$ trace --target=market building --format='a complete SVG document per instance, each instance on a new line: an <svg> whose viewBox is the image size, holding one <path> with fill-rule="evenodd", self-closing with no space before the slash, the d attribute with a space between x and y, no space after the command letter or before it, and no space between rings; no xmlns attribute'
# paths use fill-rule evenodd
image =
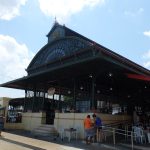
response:
<svg viewBox="0 0 150 150"><path fill-rule="evenodd" d="M100 116L105 124L118 123L116 122L128 123L136 120L136 116L132 114L142 115L149 114L150 110L150 71L122 56L95 42L79 34L63 25L63 26L56 22L48 34L48 42L45 46L41 48L32 60L26 70L28 74L27 76L2 84L1 87L6 87L10 88L21 89L25 91L25 98L15 99L10 101L10 106L15 107L22 108L22 121L18 128L21 128L31 130L42 124L53 124L58 131L62 128L69 128L71 127L80 129L80 137L82 138L84 134L83 125L83 120L87 114L91 114L95 113Z"/></svg>

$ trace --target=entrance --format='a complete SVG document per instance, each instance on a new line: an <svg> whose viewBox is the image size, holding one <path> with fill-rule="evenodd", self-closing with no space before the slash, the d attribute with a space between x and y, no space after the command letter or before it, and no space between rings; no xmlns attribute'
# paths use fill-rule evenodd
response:
<svg viewBox="0 0 150 150"><path fill-rule="evenodd" d="M55 104L54 100L46 99L45 104L46 120L46 124L54 124L55 112Z"/></svg>
<svg viewBox="0 0 150 150"><path fill-rule="evenodd" d="M55 112L55 111L51 109L52 110L47 110L46 113L46 124L54 124Z"/></svg>

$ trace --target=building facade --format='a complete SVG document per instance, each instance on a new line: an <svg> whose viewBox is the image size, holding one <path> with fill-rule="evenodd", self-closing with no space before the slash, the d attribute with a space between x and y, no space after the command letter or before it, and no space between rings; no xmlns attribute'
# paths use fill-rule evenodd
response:
<svg viewBox="0 0 150 150"><path fill-rule="evenodd" d="M26 120L23 121L25 125L27 121L34 114L40 121L36 125L43 124L54 124L57 129L64 127L65 129L66 121L68 122L68 127L77 127L82 130L81 135L83 138L83 120L87 114L97 113L106 124L113 123L117 121L131 121L133 112L135 111L141 114L143 114L150 111L150 71L144 68L122 56L87 38L66 27L61 25L56 22L48 34L48 43L42 48L38 52L32 60L26 70L28 75L22 78L18 79L3 84L0 86L25 90L25 97L22 101L23 109ZM39 113L41 117L37 117ZM34 127L34 119L32 127Z"/></svg>

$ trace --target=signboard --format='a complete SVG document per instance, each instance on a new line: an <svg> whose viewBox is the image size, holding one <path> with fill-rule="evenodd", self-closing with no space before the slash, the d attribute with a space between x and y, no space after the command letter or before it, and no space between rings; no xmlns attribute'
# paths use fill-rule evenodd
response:
<svg viewBox="0 0 150 150"><path fill-rule="evenodd" d="M47 92L48 92L48 95L53 95L55 92L55 88L51 87L52 88L49 88Z"/></svg>

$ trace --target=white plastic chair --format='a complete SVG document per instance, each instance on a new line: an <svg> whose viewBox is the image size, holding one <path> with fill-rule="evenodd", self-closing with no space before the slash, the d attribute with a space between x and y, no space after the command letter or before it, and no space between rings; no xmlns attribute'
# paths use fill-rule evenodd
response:
<svg viewBox="0 0 150 150"><path fill-rule="evenodd" d="M65 129L61 129L60 128L59 133L61 140L64 140L64 135L65 137L64 133L65 135L64 130Z"/></svg>
<svg viewBox="0 0 150 150"><path fill-rule="evenodd" d="M146 143L146 139L143 129L140 128L140 142L143 143L141 144Z"/></svg>
<svg viewBox="0 0 150 150"><path fill-rule="evenodd" d="M105 126L103 125L101 130L104 141L106 142L107 136L106 131L105 133L105 128L107 130Z"/></svg>
<svg viewBox="0 0 150 150"><path fill-rule="evenodd" d="M132 127L134 135L134 140L137 142L139 142L143 144L144 143L146 143L146 138L144 134L143 129L141 127L137 127L136 126Z"/></svg>
<svg viewBox="0 0 150 150"><path fill-rule="evenodd" d="M71 132L70 131L69 142L73 136L76 140L77 140L79 132L79 129L77 128L73 128L76 130Z"/></svg>
<svg viewBox="0 0 150 150"><path fill-rule="evenodd" d="M147 133L148 141L149 144L150 142L150 133Z"/></svg>
<svg viewBox="0 0 150 150"><path fill-rule="evenodd" d="M137 142L137 137L136 128L138 127L134 126L132 128L133 133L134 141Z"/></svg>
<svg viewBox="0 0 150 150"><path fill-rule="evenodd" d="M79 131L79 127L74 128L77 130L74 132L75 139L77 140L80 132Z"/></svg>
<svg viewBox="0 0 150 150"><path fill-rule="evenodd" d="M67 137L69 142L70 142L72 137L75 137L77 139L78 130L76 129L75 131L72 127L72 131L71 128L65 128L67 129L63 129L63 131L60 131L60 133L62 140L66 137Z"/></svg>

